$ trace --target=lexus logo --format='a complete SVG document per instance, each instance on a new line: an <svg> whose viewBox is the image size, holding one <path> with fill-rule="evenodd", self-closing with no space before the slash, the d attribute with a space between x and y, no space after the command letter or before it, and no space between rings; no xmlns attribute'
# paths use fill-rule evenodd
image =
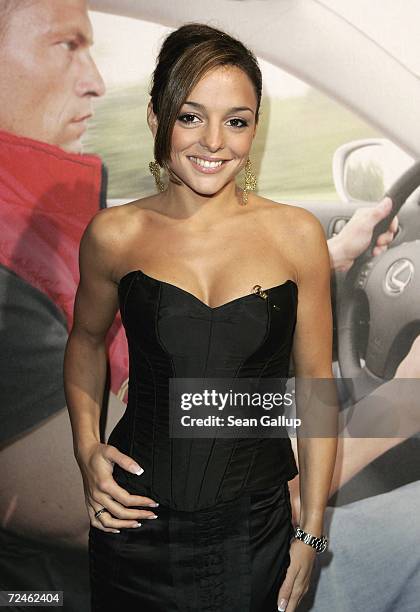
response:
<svg viewBox="0 0 420 612"><path fill-rule="evenodd" d="M385 279L385 289L388 294L401 294L412 279L414 272L414 267L411 261L405 258L402 258L394 262L387 271Z"/></svg>

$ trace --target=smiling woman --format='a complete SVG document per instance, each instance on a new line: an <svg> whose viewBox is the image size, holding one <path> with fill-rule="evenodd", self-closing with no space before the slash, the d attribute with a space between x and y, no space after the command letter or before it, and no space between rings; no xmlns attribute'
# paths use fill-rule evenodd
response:
<svg viewBox="0 0 420 612"><path fill-rule="evenodd" d="M234 432L229 440L209 438L176 438L171 435L170 380L174 378L287 378L293 343L298 374L331 378L331 336L330 259L322 227L314 216L302 209L272 202L253 193L255 182L250 155L258 124L261 95L261 73L254 54L229 34L203 24L188 24L171 33L164 41L153 76L147 120L155 140L155 160L150 164L159 191L156 195L100 211L88 225L80 245L80 283L76 295L73 327L67 344L64 369L66 397L72 423L76 456L83 475L90 522L89 547L93 612L142 609L158 612L171 609L216 612L273 612L278 609L293 612L308 583L315 554L314 547L294 538L288 483L298 472L289 437L238 438ZM119 306L129 346L130 372L127 409L104 445L100 442L98 417L104 379L105 337ZM334 459L335 441L316 439L311 447L301 444L303 493L301 526L319 540ZM235 182L242 168L246 172L243 186ZM163 167L168 178L159 177Z"/></svg>
<svg viewBox="0 0 420 612"><path fill-rule="evenodd" d="M258 192L276 201L302 202L306 206L314 202L337 199L331 168L331 160L337 147L350 140L383 135L341 104L279 66L275 66L259 57L258 61L262 72L264 94L261 101L259 128L253 143L253 163L258 179ZM101 155L109 169L109 187L108 196L112 204L123 199L144 197L153 190L153 182L147 170L152 153L152 141L147 131L146 117L150 74L154 68L156 55L162 40L170 30L162 25L127 17L91 12L95 36L94 56L107 84L107 95L96 104L95 117L84 141L88 150ZM220 20L221 16L214 7L208 16ZM240 31L240 24L232 22L233 33ZM128 63L127 57L139 59ZM178 10L182 11L182 5L176 5Z"/></svg>
<svg viewBox="0 0 420 612"><path fill-rule="evenodd" d="M245 165L255 132L261 95L261 84L256 92L251 80L244 77L245 71L232 60L232 64L214 68L211 62L202 77L199 72L191 82L198 81L188 99L183 102L173 121L169 122L165 121L165 129L160 128L162 123L157 117L166 117L165 108L158 109L153 90L148 120L155 139L155 154L157 162L167 170L171 180L180 185L182 181L202 193L210 194L225 184L227 178L232 180ZM247 105L234 106L238 93ZM214 98L214 92L227 91L225 97ZM217 175L217 179L206 180L208 175ZM205 145L205 154L200 148L200 143ZM167 105L171 95L164 97ZM186 98L186 92L182 92L182 99ZM167 135L172 133L171 140Z"/></svg>
<svg viewBox="0 0 420 612"><path fill-rule="evenodd" d="M262 89L262 76L254 56L238 41L236 48L230 47L227 41L223 47L223 36L219 44L219 48L215 54L215 44L211 29L199 25L194 28L183 27L180 36L167 39L167 44L162 47L158 59L158 63L154 73L153 84L151 91L151 105L155 118L155 156L158 164L166 166L171 154L171 136L177 120L188 124L189 119L194 118L193 114L184 114L192 109L202 112L206 110L204 105L187 99L188 95L204 76L208 77L212 70L223 66L230 71L235 65L240 72L239 76L248 75L248 88L254 90L250 97L251 101L248 106L229 109L230 114L235 117L234 113L243 111L250 113L255 125L258 121ZM218 95L217 100L211 100L212 107L217 101L225 113L228 106L224 101L220 100ZM236 88L244 82L239 79L229 87L233 96ZM219 71L218 78L230 80L231 76ZM247 125L243 119L238 122ZM200 85L206 88L205 82ZM173 58L179 58L176 63ZM213 95L215 89L210 89ZM222 87L224 83L218 83ZM256 134L254 129L252 135Z"/></svg>

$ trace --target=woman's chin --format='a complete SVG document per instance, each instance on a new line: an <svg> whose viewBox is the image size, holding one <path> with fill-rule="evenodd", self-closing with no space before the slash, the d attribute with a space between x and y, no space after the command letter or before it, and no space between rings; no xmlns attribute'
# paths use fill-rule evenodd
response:
<svg viewBox="0 0 420 612"><path fill-rule="evenodd" d="M216 189L214 188L190 187L191 190L199 196L209 198L215 197L225 190L228 184L223 184L223 185Z"/></svg>
<svg viewBox="0 0 420 612"><path fill-rule="evenodd" d="M229 188L234 182L233 180L227 181L187 181L181 179L181 180L185 187L189 189L196 194L200 196L210 198L218 195L225 189Z"/></svg>

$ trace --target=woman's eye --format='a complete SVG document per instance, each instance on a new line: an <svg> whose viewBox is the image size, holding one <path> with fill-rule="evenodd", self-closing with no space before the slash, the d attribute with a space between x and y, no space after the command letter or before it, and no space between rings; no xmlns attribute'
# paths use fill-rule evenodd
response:
<svg viewBox="0 0 420 612"><path fill-rule="evenodd" d="M187 124L197 123L198 122L193 120L196 119L198 120L198 117L196 115L187 113L179 116L178 119L180 121Z"/></svg>
<svg viewBox="0 0 420 612"><path fill-rule="evenodd" d="M247 121L244 120L239 118L232 118L234 119L230 119L229 122L233 128L234 127L239 128L244 127L248 125Z"/></svg>

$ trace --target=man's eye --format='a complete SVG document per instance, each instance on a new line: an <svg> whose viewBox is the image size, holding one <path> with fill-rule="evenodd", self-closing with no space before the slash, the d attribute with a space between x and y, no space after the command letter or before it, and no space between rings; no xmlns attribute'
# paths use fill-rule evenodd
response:
<svg viewBox="0 0 420 612"><path fill-rule="evenodd" d="M179 116L178 119L180 121L187 124L198 123L196 122L200 120L198 118L196 115L188 113L187 113ZM197 119L197 121L194 121L194 119Z"/></svg>
<svg viewBox="0 0 420 612"><path fill-rule="evenodd" d="M74 51L78 46L77 41L73 40L68 40L66 41L62 41L60 44L66 48L67 50Z"/></svg>
<svg viewBox="0 0 420 612"><path fill-rule="evenodd" d="M240 128L244 127L248 125L248 122L242 119L238 118L232 118L234 119L230 119L229 122L230 123L232 127Z"/></svg>

